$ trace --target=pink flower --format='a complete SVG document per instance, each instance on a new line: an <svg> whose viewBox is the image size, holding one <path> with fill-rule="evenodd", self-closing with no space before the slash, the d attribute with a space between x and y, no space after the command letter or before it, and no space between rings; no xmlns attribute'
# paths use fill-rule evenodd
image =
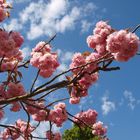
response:
<svg viewBox="0 0 140 140"><path fill-rule="evenodd" d="M95 36L91 35L87 37L87 43L89 47L95 49L96 47L96 41L95 43L94 37Z"/></svg>
<svg viewBox="0 0 140 140"><path fill-rule="evenodd" d="M117 31L108 36L107 40L107 44L106 49L110 52L111 52L115 59L115 60L120 61L127 61L132 57L135 55L138 50L139 40L138 36L137 36L133 33L129 32L125 30L119 30L121 31Z"/></svg>
<svg viewBox="0 0 140 140"><path fill-rule="evenodd" d="M70 97L69 103L74 104L78 104L80 101L80 97L72 97L71 99Z"/></svg>
<svg viewBox="0 0 140 140"><path fill-rule="evenodd" d="M95 29L93 31L93 35L88 36L87 39L87 43L89 47L94 49L100 54L105 54L106 52L106 40L109 34L110 35L112 33L112 29L110 25L107 24L107 22L101 21L99 21L96 25Z"/></svg>
<svg viewBox="0 0 140 140"><path fill-rule="evenodd" d="M13 103L11 108L10 109L11 111L16 112L20 111L21 107L21 106L18 102L14 102L16 103Z"/></svg>
<svg viewBox="0 0 140 140"><path fill-rule="evenodd" d="M80 98L88 95L88 88L98 80L98 75L96 68L98 67L97 62L97 61L100 56L99 54L94 52L95 53L91 53L86 55L79 53L75 53L72 59L72 63L70 64L70 68L71 68L74 75L74 76L78 74L80 75L81 73L82 77L77 81L77 84L72 87L71 88L71 92L70 94L72 98L71 97L69 102L72 104L75 104L80 102ZM80 68L76 68L78 67L80 67ZM79 66L84 66L82 67Z"/></svg>
<svg viewBox="0 0 140 140"><path fill-rule="evenodd" d="M105 134L107 131L107 127L103 127L103 123L99 121L95 123L95 125L94 123L92 127L93 131L92 129L92 134L100 136L105 135Z"/></svg>
<svg viewBox="0 0 140 140"><path fill-rule="evenodd" d="M88 110L83 112L83 111L75 115L74 120L75 122L82 126L84 126L84 123L90 126L91 126L96 122L97 116L98 115L96 111L91 109Z"/></svg>
<svg viewBox="0 0 140 140"><path fill-rule="evenodd" d="M12 38L15 42L17 48L21 47L22 43L23 45L24 40L23 36L21 36L19 32L11 32L9 38Z"/></svg>
<svg viewBox="0 0 140 140"><path fill-rule="evenodd" d="M59 104L55 105L53 110L50 110L48 118L48 120L56 124L58 126L56 127L61 127L64 122L66 121L68 116L66 112L65 104L63 103L57 103Z"/></svg>
<svg viewBox="0 0 140 140"><path fill-rule="evenodd" d="M86 61L84 57L81 53L75 53L72 59L72 63L70 65L70 69L72 69L82 65L86 64ZM78 68L71 71L75 74L77 74L81 69L81 68Z"/></svg>
<svg viewBox="0 0 140 140"><path fill-rule="evenodd" d="M31 55L32 57L30 61L31 65L33 65L33 66L38 68L39 70L40 68L40 72L39 74L43 77L45 78L50 77L59 65L57 58L57 54L52 52L51 51L51 46L47 44L44 42L39 42L33 50L32 49Z"/></svg>

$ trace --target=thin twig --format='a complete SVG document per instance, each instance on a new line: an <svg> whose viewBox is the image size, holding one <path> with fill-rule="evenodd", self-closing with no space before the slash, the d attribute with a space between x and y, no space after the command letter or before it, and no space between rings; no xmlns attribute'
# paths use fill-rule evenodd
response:
<svg viewBox="0 0 140 140"><path fill-rule="evenodd" d="M86 67L86 66L97 62L100 63L104 61L107 61L114 58L112 56L108 59L104 59L109 55L111 54L109 53L106 54L102 57L95 60L91 62L85 63L87 64L81 65L76 67L63 72L57 75L49 81L40 86L33 91L34 92L36 92L38 90L51 83L56 79L62 75L63 75L71 71L75 70L79 68L83 68Z"/></svg>
<svg viewBox="0 0 140 140"><path fill-rule="evenodd" d="M59 89L57 88L55 88L51 90L40 97L34 100L35 101L37 101L43 98L53 92Z"/></svg>
<svg viewBox="0 0 140 140"><path fill-rule="evenodd" d="M28 118L27 122L26 133L28 133L28 129L30 125L30 117L29 113L26 108L25 108L23 103L21 101L20 103L23 108L23 109L26 113Z"/></svg>
<svg viewBox="0 0 140 140"><path fill-rule="evenodd" d="M32 93L32 91L37 80L40 72L40 69L39 69L34 80L30 90L30 93Z"/></svg>
<svg viewBox="0 0 140 140"><path fill-rule="evenodd" d="M138 29L139 27L140 29L140 24L136 26L132 31L132 33L136 32Z"/></svg>
<svg viewBox="0 0 140 140"><path fill-rule="evenodd" d="M51 136L52 132L51 133L52 129L52 125L51 121L49 121L50 127L49 132L50 130L50 140L52 140L52 134Z"/></svg>
<svg viewBox="0 0 140 140"><path fill-rule="evenodd" d="M0 72L1 70L1 66L4 59L5 55L1 58L0 63Z"/></svg>
<svg viewBox="0 0 140 140"><path fill-rule="evenodd" d="M68 115L76 119L82 123L86 126L90 128L91 129L93 128L87 124L82 120L81 120L68 112L67 113Z"/></svg>
<svg viewBox="0 0 140 140"><path fill-rule="evenodd" d="M57 102L58 102L70 99L70 97L66 98L65 98L57 100L47 105L46 107L50 107L51 106Z"/></svg>

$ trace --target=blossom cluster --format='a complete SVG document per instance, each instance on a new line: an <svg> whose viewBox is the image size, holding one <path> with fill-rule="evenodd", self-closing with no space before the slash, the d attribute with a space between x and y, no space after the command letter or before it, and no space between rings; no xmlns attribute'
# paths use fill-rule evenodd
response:
<svg viewBox="0 0 140 140"><path fill-rule="evenodd" d="M63 103L59 103L54 106L54 109L48 110L46 109L45 111L45 106L44 102L38 102L28 101L27 106L26 104L26 108L29 114L31 114L33 119L36 121L50 121L57 125L57 127L61 127L64 122L66 121L68 116L67 117L66 109L66 105Z"/></svg>
<svg viewBox="0 0 140 140"><path fill-rule="evenodd" d="M0 87L0 100L10 99L8 98L10 98L24 95L26 93L24 88L22 84L20 83L16 83L10 82L7 84L1 84ZM15 112L20 111L21 107L21 105L17 102L13 102L11 103L12 105L10 109L11 111ZM4 116L4 112L1 108L0 113L0 119Z"/></svg>
<svg viewBox="0 0 140 140"><path fill-rule="evenodd" d="M88 127L92 128L92 134L98 136L103 136L105 135L107 131L107 127L106 126L104 127L102 122L100 121L97 122L97 118L98 112L97 114L96 110L88 109L87 111L83 111L78 113L78 114L75 115L73 119L76 124L82 126L82 127L86 126L90 126Z"/></svg>
<svg viewBox="0 0 140 140"><path fill-rule="evenodd" d="M12 139L16 140L16 139L20 138L21 134L22 134L22 135L24 139L24 140L28 140L28 138L33 130L34 130L34 127L31 126L26 122L20 119L16 121L15 125L11 125L11 127L7 128L2 132L0 133L2 134L0 134L3 139L4 140Z"/></svg>
<svg viewBox="0 0 140 140"><path fill-rule="evenodd" d="M76 83L72 85L70 96L71 96L70 101L71 104L76 104L80 102L80 98L85 96L89 93L88 92L89 87L97 81L99 76L97 68L98 68L97 60L107 54L111 54L109 56L118 61L127 61L137 53L138 49L139 42L139 38L133 33L126 30L115 31L108 23L103 21L99 21L96 25L95 29L93 31L93 35L88 36L87 39L87 43L90 48L94 49L94 52L90 53L82 53L84 54L79 53L75 53L72 59L70 66L71 71L72 69L73 77L77 77L81 75L82 75L80 79L80 76Z"/></svg>
<svg viewBox="0 0 140 140"><path fill-rule="evenodd" d="M2 61L2 63L0 65L0 70L2 70L3 71L16 69L18 62L22 61L23 58L21 50L19 49L21 46L24 40L24 39L20 34L20 33L12 31L13 32L8 32L4 30L0 30L0 58Z"/></svg>
<svg viewBox="0 0 140 140"><path fill-rule="evenodd" d="M106 54L111 54L108 56L113 56L113 60L122 61L127 61L137 53L138 49L139 42L139 38L133 33L127 30L123 30L117 31L112 28L107 22L101 21L97 23L92 35L88 36L87 41L88 46L94 50L94 52L88 53L75 53L70 64L70 68L73 74L71 78L68 78L71 83L68 85L68 87L70 94L70 98L69 102L72 104L76 104L80 102L81 97L87 96L89 87L97 81L99 77L98 68L99 68L98 61L100 58ZM48 109L45 105L44 100L36 100L27 98L24 102L25 107L17 101L10 103L11 107L10 110L14 112L19 112L22 106L28 115L32 116L33 120L40 122L43 121L49 121L53 124L60 128L68 118L68 114L66 110L66 106L65 103L59 103L55 105L53 109ZM20 48L24 40L22 36L17 32L12 31L8 32L0 28L0 72L5 72L3 71L11 72L11 76L17 70L19 62L22 62L23 58ZM39 75L45 78L50 77L55 71L59 65L57 57L57 53L53 52L51 45L47 43L42 41L37 44L32 50L31 55L30 64L35 67L39 69ZM97 111L90 109L89 110L80 112L81 113L76 114L73 120L75 123L83 127L85 124L91 127L93 135L103 136L107 133L107 128L103 126L103 122L97 122ZM26 92L22 84L14 76L16 82L12 81L9 72L7 78L8 80L0 84L0 102L14 97L26 95ZM7 128L1 133L1 137L5 140L10 139L17 139L21 136L24 136L24 140L28 140L34 128L30 126L29 122L25 122L21 120L17 120L16 124L11 126ZM0 23L8 16L8 12L6 10L8 7L4 0L0 0ZM61 136L60 133L52 133L51 130L46 132L47 139L52 140L61 140ZM0 119L4 118L4 111L3 106L0 110ZM72 80L75 82L70 81Z"/></svg>
<svg viewBox="0 0 140 140"><path fill-rule="evenodd" d="M32 117L35 121L45 121L48 115L47 110L45 110L45 105L43 101L35 101L29 100L25 103L27 103L26 108L26 109L28 112Z"/></svg>
<svg viewBox="0 0 140 140"><path fill-rule="evenodd" d="M115 59L115 60L120 61L128 61L131 57L135 56L136 52L138 51L139 39L134 33L129 32L125 30L119 30L121 31L117 31L109 35L106 41L107 41L106 49L110 52L111 52Z"/></svg>
<svg viewBox="0 0 140 140"><path fill-rule="evenodd" d="M70 94L71 95L70 102L71 104L75 104L80 102L80 98L88 95L88 90L90 86L98 80L98 73L93 71L97 68L97 63L95 62L99 57L99 55L98 54L93 52L93 53L87 55L79 53L75 53L72 59L72 63L70 64L70 68L71 68L73 73L74 73L73 77L74 77L79 74L82 73L83 73L83 76L79 79L75 85L73 85L72 90ZM82 65L85 65L83 71L82 68L75 68ZM87 65L85 64L89 63L89 65Z"/></svg>
<svg viewBox="0 0 140 140"><path fill-rule="evenodd" d="M40 70L39 74L43 77L45 78L50 77L59 65L57 58L57 53L51 52L51 47L50 45L45 43L46 42L39 42L33 50L32 49L31 56L32 56L30 60L30 64L34 66L35 67L36 67Z"/></svg>
<svg viewBox="0 0 140 140"><path fill-rule="evenodd" d="M91 126L96 122L98 113L97 114L96 110L88 109L87 111L83 111L78 113L78 114L75 115L74 120L75 123L81 126L84 126L84 123L87 125Z"/></svg>
<svg viewBox="0 0 140 140"><path fill-rule="evenodd" d="M106 42L107 36L111 34L112 30L111 26L106 23L107 22L101 21L97 23L96 26L96 27L93 31L93 35L88 36L87 38L87 42L89 47L94 49L100 54L105 54L106 52Z"/></svg>
<svg viewBox="0 0 140 140"><path fill-rule="evenodd" d="M105 127L103 126L103 122L99 121L95 123L95 125L94 123L92 127L93 131L92 129L92 134L100 136L105 135L105 134L107 131L107 127Z"/></svg>
<svg viewBox="0 0 140 140"><path fill-rule="evenodd" d="M68 116L66 111L66 107L65 103L59 103L55 105L53 110L50 110L48 118L48 120L54 123L54 125L55 123L57 127L61 127L63 123L67 120Z"/></svg>
<svg viewBox="0 0 140 140"><path fill-rule="evenodd" d="M102 55L108 52L109 52L113 55L115 60L120 61L127 61L137 53L139 44L139 37L134 33L130 32L127 30L122 30L118 31L114 30L111 26L106 23L108 22L101 21L97 23L95 28L93 31L93 35L88 36L87 39L87 43L90 48L92 48L98 53Z"/></svg>

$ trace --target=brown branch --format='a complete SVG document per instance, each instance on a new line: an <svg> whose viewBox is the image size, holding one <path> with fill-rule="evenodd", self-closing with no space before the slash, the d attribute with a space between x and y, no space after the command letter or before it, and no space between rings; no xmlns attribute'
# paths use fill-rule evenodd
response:
<svg viewBox="0 0 140 140"><path fill-rule="evenodd" d="M35 93L33 93L29 94L29 93L24 95L10 98L5 100L1 100L0 103L0 105L12 103L11 102L19 101L23 101L27 99L35 96L40 94L41 93L46 91L49 90L53 89L58 87L59 89L62 88L66 87L69 83L70 82L65 80L60 82L59 82L49 86L43 89L38 91Z"/></svg>
<svg viewBox="0 0 140 140"><path fill-rule="evenodd" d="M33 91L34 92L36 92L38 90L51 83L56 79L62 75L63 75L74 70L79 68L83 68L88 65L98 62L98 64L104 61L112 60L113 58L113 56L109 57L111 58L105 59L107 56L110 56L110 53L108 53L106 54L102 57L95 60L96 61L89 62L83 65L78 66L76 67L63 72L57 75L49 81L40 86Z"/></svg>
<svg viewBox="0 0 140 140"><path fill-rule="evenodd" d="M28 133L28 129L30 126L30 115L27 110L24 106L24 105L21 101L20 103L23 109L26 113L28 118L27 122L26 133Z"/></svg>
<svg viewBox="0 0 140 140"><path fill-rule="evenodd" d="M53 41L56 36L56 34L54 34L43 46L39 51L45 47L45 45L49 44L52 40ZM28 68L27 65L28 64L30 63L30 59L28 60L24 63L19 65L18 68L25 67L23 68Z"/></svg>
<svg viewBox="0 0 140 140"><path fill-rule="evenodd" d="M27 94L20 96L14 97L9 99L0 101L0 105L6 104L16 101L22 101L35 96L41 94L39 93L43 93L43 92L57 88L60 89L60 88L64 88L71 84L71 83L76 81L77 79L78 81L79 76L76 80L75 78L75 81L72 81L64 80L60 82L55 83L42 89L40 89L37 91L35 92L34 90L31 94ZM88 65L96 62L97 61L97 64L99 64L105 61L108 61L113 59L113 58L112 56L108 58L105 58L109 55L111 54L107 54L103 57L102 57L95 61L93 62L87 63L84 65L78 67L72 68L74 69L69 69L67 72L75 69L84 67ZM95 72L99 70L97 68L97 70Z"/></svg>
<svg viewBox="0 0 140 140"><path fill-rule="evenodd" d="M22 64L18 65L18 68L25 67L23 68L28 68L28 66L27 66L30 62L30 60L28 60Z"/></svg>
<svg viewBox="0 0 140 140"><path fill-rule="evenodd" d="M90 128L91 129L93 128L91 127L83 121L73 115L68 112L67 113L68 115L76 119L82 123L86 126ZM74 121L73 120L73 122L74 122Z"/></svg>
<svg viewBox="0 0 140 140"><path fill-rule="evenodd" d="M36 81L37 81L40 71L40 69L39 69L34 80L30 90L30 92L31 94L34 87Z"/></svg>
<svg viewBox="0 0 140 140"><path fill-rule="evenodd" d="M59 89L57 88L55 88L51 90L40 97L34 100L35 101L37 101L43 98L53 92Z"/></svg>
<svg viewBox="0 0 140 140"><path fill-rule="evenodd" d="M55 34L42 46L43 47L39 49L38 52L40 51L48 44L52 41L53 41L56 36L56 34Z"/></svg>
<svg viewBox="0 0 140 140"><path fill-rule="evenodd" d="M136 32L138 29L139 27L140 29L140 24L136 26L132 31L132 33Z"/></svg>
<svg viewBox="0 0 140 140"><path fill-rule="evenodd" d="M8 100L2 100L0 101L0 105L6 104L16 101L22 101L35 96L40 94L46 91L51 90L56 88L61 89L59 88L64 88L71 84L73 82L77 81L79 77L76 79L74 80L76 81L72 81L64 80L60 82L58 82L46 87L35 92L30 93L32 94L27 94L20 96L15 97L7 99ZM107 61L112 59L112 56L111 58L103 59L105 60L101 60L97 63L102 63L103 61ZM98 71L99 69L95 69L97 70L93 72L95 72ZM84 66L81 66L77 68L83 67ZM112 70L117 70L113 68ZM100 70L103 70L103 68L100 69ZM108 69L109 72L111 69ZM93 63L92 61L90 64ZM86 65L88 65L87 63Z"/></svg>
<svg viewBox="0 0 140 140"><path fill-rule="evenodd" d="M47 105L46 107L50 107L51 106L57 102L58 102L70 99L70 97L66 98L65 98L57 100Z"/></svg>
<svg viewBox="0 0 140 140"><path fill-rule="evenodd" d="M0 110L6 107L7 106L9 105L7 103L5 106L4 104L1 108L0 106Z"/></svg>
<svg viewBox="0 0 140 140"><path fill-rule="evenodd" d="M51 133L52 135L51 129L52 131L52 125L51 121L49 121L50 127L49 132L50 130L50 136L51 134L50 139L51 140L52 140L52 136Z"/></svg>
<svg viewBox="0 0 140 140"><path fill-rule="evenodd" d="M44 110L48 112L50 111L45 107L43 107L43 108L38 106L34 104L29 103L25 101L23 101L24 103L35 108L40 110Z"/></svg>
<svg viewBox="0 0 140 140"><path fill-rule="evenodd" d="M1 70L1 66L4 59L5 55L1 58L0 63L0 72Z"/></svg>
<svg viewBox="0 0 140 140"><path fill-rule="evenodd" d="M33 136L31 137L36 139L36 140L40 139L41 140L49 140L47 138L43 138L31 135Z"/></svg>
<svg viewBox="0 0 140 140"><path fill-rule="evenodd" d="M12 139L12 132L11 131L21 134L19 135L24 138L24 137L19 129L14 126L10 125L0 124L0 128L1 127L9 129L11 137ZM2 136L2 138L3 138L3 137Z"/></svg>
<svg viewBox="0 0 140 140"><path fill-rule="evenodd" d="M39 126L40 124L40 120L38 123L34 128L32 132L36 130Z"/></svg>

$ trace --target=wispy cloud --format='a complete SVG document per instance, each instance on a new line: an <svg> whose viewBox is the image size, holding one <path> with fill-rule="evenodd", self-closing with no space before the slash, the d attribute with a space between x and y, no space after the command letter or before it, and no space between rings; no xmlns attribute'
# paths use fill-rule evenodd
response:
<svg viewBox="0 0 140 140"><path fill-rule="evenodd" d="M81 33L87 32L92 25L92 23L87 21L88 20L82 20L81 23Z"/></svg>
<svg viewBox="0 0 140 140"><path fill-rule="evenodd" d="M89 21L85 20L88 16L96 12L97 6L92 2L84 4L85 3L81 3L81 5L76 4L74 5L72 1L68 0L50 0L49 2L45 2L45 0L40 0L36 2L30 2L28 6L24 8L25 9L20 12L19 13L19 17L17 18L11 19L10 23L9 24L5 24L4 27L9 29L10 30L22 30L28 23L27 39L32 40L44 35L50 36L54 33L64 33L65 31L75 29L76 24L81 24L81 31L84 32L88 30L90 26L91 25Z"/></svg>
<svg viewBox="0 0 140 140"><path fill-rule="evenodd" d="M103 115L106 115L110 112L115 110L116 108L115 103L109 100L109 96L106 95L102 97L102 106L101 107Z"/></svg>
<svg viewBox="0 0 140 140"><path fill-rule="evenodd" d="M22 52L24 60L25 58L26 60L29 56L30 58L31 49L29 47L25 47L21 50Z"/></svg>
<svg viewBox="0 0 140 140"><path fill-rule="evenodd" d="M137 104L138 106L139 102L140 104L139 99L137 99L134 97L132 92L125 90L123 94L125 99L127 102L128 107L132 110L134 110Z"/></svg>
<svg viewBox="0 0 140 140"><path fill-rule="evenodd" d="M69 65L71 61L73 54L73 52L67 51L63 51L59 49L57 50L60 60L59 59L60 65L57 70L57 74L65 71L69 69ZM63 76L59 77L58 81L61 81L65 79L65 75L61 75Z"/></svg>
<svg viewBox="0 0 140 140"><path fill-rule="evenodd" d="M41 122L39 126L32 134L32 135L37 137L44 138L46 137L46 130L47 132L50 128L49 122L44 122L46 121L42 122ZM53 125L52 130L54 132L59 132L60 128L56 127L56 125ZM36 124L37 126L37 122L36 121L32 121L31 124L35 126ZM35 140L37 139L32 139Z"/></svg>

